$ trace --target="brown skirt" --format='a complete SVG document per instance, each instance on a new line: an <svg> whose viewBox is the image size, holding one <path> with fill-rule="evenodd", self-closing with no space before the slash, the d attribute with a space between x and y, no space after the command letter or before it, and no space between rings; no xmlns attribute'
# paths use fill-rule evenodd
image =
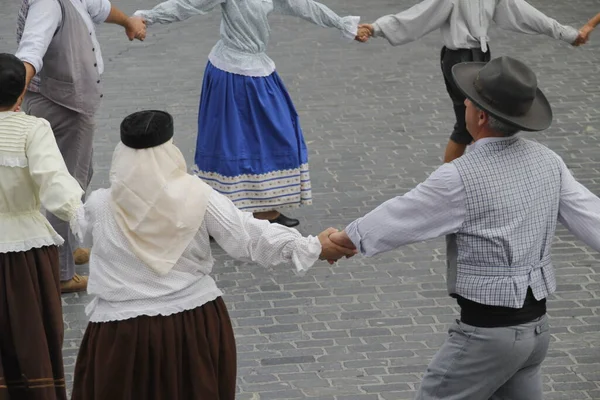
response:
<svg viewBox="0 0 600 400"><path fill-rule="evenodd" d="M200 307L168 316L143 316L121 321L88 324L76 363L72 400L81 400L234 400L236 384L236 350L233 330L225 304L221 297Z"/></svg>
<svg viewBox="0 0 600 400"><path fill-rule="evenodd" d="M62 352L63 334L63 325L60 288L58 250L56 246L50 246L21 252L0 253L0 400L62 400L67 398L65 386Z"/></svg>

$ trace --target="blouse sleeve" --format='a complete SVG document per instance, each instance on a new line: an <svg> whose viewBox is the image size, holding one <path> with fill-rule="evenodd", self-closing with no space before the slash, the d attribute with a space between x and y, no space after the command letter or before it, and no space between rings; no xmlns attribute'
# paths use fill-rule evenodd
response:
<svg viewBox="0 0 600 400"><path fill-rule="evenodd" d="M497 25L503 29L526 34L544 34L555 39L561 40L570 44L576 40L578 35L578 30L569 26L563 25L542 13L524 0L500 0L497 5L495 11L494 20Z"/></svg>
<svg viewBox="0 0 600 400"><path fill-rule="evenodd" d="M166 24L185 20L193 16L206 13L218 5L226 2L226 0L169 0L159 4L150 10L138 10L133 15L143 17L146 21L147 25L151 25L155 23Z"/></svg>
<svg viewBox="0 0 600 400"><path fill-rule="evenodd" d="M268 267L286 263L293 263L299 273L304 273L317 261L321 252L321 246L318 238L312 236L304 237L296 230L277 224L272 224L268 221L255 219L251 213L241 211L226 197L213 191L204 219L208 232L229 255L239 260L255 262L263 266Z"/></svg>
<svg viewBox="0 0 600 400"><path fill-rule="evenodd" d="M339 17L336 13L326 6L313 0L273 0L274 6L274 11L284 15L296 16L319 26L329 28L336 28L342 32L344 38L352 40L356 37L360 20L360 17L354 16Z"/></svg>
<svg viewBox="0 0 600 400"><path fill-rule="evenodd" d="M31 177L38 187L40 200L44 208L62 220L69 221L74 234L80 235L77 219L77 212L82 206L82 197L84 192L77 181L69 173L56 143L54 135L48 121L40 120L29 135L26 148L26 154Z"/></svg>

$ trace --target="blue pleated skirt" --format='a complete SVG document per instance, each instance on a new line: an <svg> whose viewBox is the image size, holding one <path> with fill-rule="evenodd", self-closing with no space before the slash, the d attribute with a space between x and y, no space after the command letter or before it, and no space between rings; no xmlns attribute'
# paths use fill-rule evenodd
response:
<svg viewBox="0 0 600 400"><path fill-rule="evenodd" d="M238 208L251 212L259 212L311 204L311 188L308 164L308 154L296 110L282 81L276 72L266 77L253 77L234 74L218 69L209 62L205 70L198 117L198 132L194 172L217 191L229 197Z"/></svg>

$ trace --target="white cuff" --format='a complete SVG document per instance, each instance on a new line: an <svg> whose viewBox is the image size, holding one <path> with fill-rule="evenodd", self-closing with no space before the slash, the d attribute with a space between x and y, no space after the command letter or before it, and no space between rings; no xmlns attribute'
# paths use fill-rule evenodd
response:
<svg viewBox="0 0 600 400"><path fill-rule="evenodd" d="M82 203L76 210L69 222L70 228L72 233L76 237L80 244L83 243L84 236L83 232L87 229L87 222L85 218L85 211Z"/></svg>
<svg viewBox="0 0 600 400"><path fill-rule="evenodd" d="M358 31L358 26L360 22L360 16L347 16L342 18L342 23L343 27L342 31L342 35L344 39L353 40L356 38Z"/></svg>
<svg viewBox="0 0 600 400"><path fill-rule="evenodd" d="M297 273L302 277L314 264L318 260L322 250L320 242L318 238L313 236L301 237L296 243L296 247L292 253L291 259L296 268Z"/></svg>
<svg viewBox="0 0 600 400"><path fill-rule="evenodd" d="M561 29L560 35L560 39L564 41L569 44L570 44L574 43L577 38L579 34L578 30L570 26L565 26L564 29Z"/></svg>
<svg viewBox="0 0 600 400"><path fill-rule="evenodd" d="M144 18L145 22L146 20L146 25L149 26L153 24L154 22L154 20L150 17L149 16L149 10L138 10L132 15L134 16L138 16Z"/></svg>

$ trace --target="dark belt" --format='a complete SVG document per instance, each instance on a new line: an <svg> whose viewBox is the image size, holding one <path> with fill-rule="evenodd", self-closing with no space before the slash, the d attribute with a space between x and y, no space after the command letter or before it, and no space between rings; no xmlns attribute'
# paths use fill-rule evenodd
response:
<svg viewBox="0 0 600 400"><path fill-rule="evenodd" d="M530 287L528 289L526 297L523 307L518 309L507 307L485 305L472 301L460 296L456 296L458 304L461 309L461 321L466 324L479 327L502 327L518 325L530 322L546 314L546 299L536 300Z"/></svg>

